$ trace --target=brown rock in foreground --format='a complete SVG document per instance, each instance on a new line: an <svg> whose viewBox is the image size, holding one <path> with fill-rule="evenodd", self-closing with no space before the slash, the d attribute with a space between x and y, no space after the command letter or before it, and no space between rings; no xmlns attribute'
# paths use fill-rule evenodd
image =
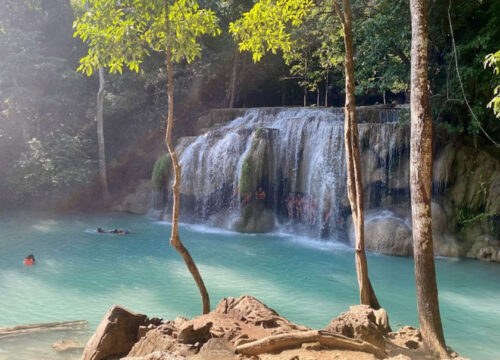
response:
<svg viewBox="0 0 500 360"><path fill-rule="evenodd" d="M294 324L250 295L241 297L223 299L211 313L196 317L190 320L180 317L174 320L147 319L145 315L135 314L119 306L115 306L109 310L93 337L88 343L82 360L179 360L183 359L200 360L288 360L292 359L309 360L328 360L332 359L355 360L372 360L390 357L400 360L426 360L418 329L407 327L391 334L385 310L375 311L365 306L353 306L330 323L326 330L311 330L306 327Z"/></svg>
<svg viewBox="0 0 500 360"><path fill-rule="evenodd" d="M366 305L356 305L354 306L350 306L350 310L339 315L340 316L332 320L325 330L335 333L341 334L347 337L362 340L372 344L385 351L385 336L390 332L387 315L384 309L374 310Z"/></svg>
<svg viewBox="0 0 500 360"><path fill-rule="evenodd" d="M139 326L144 325L147 319L146 315L138 314L118 305L114 305L106 314L94 334L88 342L84 350L82 360L102 360L112 356L126 356L137 340L137 335Z"/></svg>

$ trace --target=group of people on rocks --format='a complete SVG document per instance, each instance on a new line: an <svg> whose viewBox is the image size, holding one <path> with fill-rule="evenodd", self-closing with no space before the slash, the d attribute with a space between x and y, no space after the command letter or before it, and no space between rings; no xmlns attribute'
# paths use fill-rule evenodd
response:
<svg viewBox="0 0 500 360"><path fill-rule="evenodd" d="M326 227L331 222L332 216L332 209L330 204L328 201L320 215L319 211L318 204L313 196L298 192L296 193L290 193L286 200L285 199L288 217L291 221L293 219L313 225L320 221L322 227ZM343 218L339 217L336 222L337 226L343 226Z"/></svg>
<svg viewBox="0 0 500 360"><path fill-rule="evenodd" d="M288 217L291 221L293 219L306 222L312 225L316 222L317 218L317 213L318 207L314 197L305 195L304 197L302 193L290 193L286 201L286 205Z"/></svg>
<svg viewBox="0 0 500 360"><path fill-rule="evenodd" d="M266 193L263 188L260 185L256 190L254 196L254 200L260 202L264 202L266 199ZM248 203L252 200L252 195L250 194L244 194L240 199L240 206L243 206L242 207ZM239 193L239 188L235 187L233 191L233 199L237 199L237 197Z"/></svg>

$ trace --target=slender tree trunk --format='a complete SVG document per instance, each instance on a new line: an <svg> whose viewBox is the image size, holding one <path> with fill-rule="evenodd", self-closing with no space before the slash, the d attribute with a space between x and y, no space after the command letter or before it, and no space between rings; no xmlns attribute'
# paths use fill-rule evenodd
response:
<svg viewBox="0 0 500 360"><path fill-rule="evenodd" d="M319 107L320 105L320 90L318 85L317 94L317 99L316 99L317 101L316 106Z"/></svg>
<svg viewBox="0 0 500 360"><path fill-rule="evenodd" d="M230 83L230 89L229 108L234 108L235 101L236 95L237 72L239 53L239 52L237 48L236 47L232 66L231 78Z"/></svg>
<svg viewBox="0 0 500 360"><path fill-rule="evenodd" d="M307 79L308 63L306 58L305 64L304 81L304 93L303 106L306 107L307 105L307 97L308 93L307 84Z"/></svg>
<svg viewBox="0 0 500 360"><path fill-rule="evenodd" d="M383 90L383 104L386 105L386 92L387 91Z"/></svg>
<svg viewBox="0 0 500 360"><path fill-rule="evenodd" d="M430 110L428 87L428 43L427 0L410 0L412 28L411 65L411 127L410 172L410 184L416 285L419 320L424 344L429 352L438 354L443 358L448 358L438 303L438 293L434 260L431 220L432 147L432 122Z"/></svg>
<svg viewBox="0 0 500 360"><path fill-rule="evenodd" d="M325 105L323 106L328 107L328 86L329 78L328 71L326 75L325 88Z"/></svg>
<svg viewBox="0 0 500 360"><path fill-rule="evenodd" d="M109 206L110 201L110 197L107 179L106 163L105 148L104 136L103 121L103 106L105 86L104 69L101 65L99 68L99 89L97 93L97 114L96 118L97 122L98 148L98 156L99 174L101 186L101 190L104 203Z"/></svg>
<svg viewBox="0 0 500 360"><path fill-rule="evenodd" d="M335 9L341 20L344 32L344 41L346 54L344 64L345 68L346 88L345 117L345 141L347 173L347 190L352 212L352 216L356 238L355 251L356 268L360 295L360 300L361 304L368 305L375 309L379 309L380 307L369 279L367 262L364 243L364 216L363 193L360 158L358 127L355 105L354 57L352 23L352 18L350 4L350 0L343 0L343 13L337 0L334 0Z"/></svg>
<svg viewBox="0 0 500 360"><path fill-rule="evenodd" d="M179 235L178 228L180 209L181 166L179 163L172 140L173 118L174 115L173 110L173 80L172 59L171 48L167 44L166 57L166 62L168 82L168 111L166 133L165 141L171 158L174 172L173 197L172 226L172 231L170 241L171 244L182 257L188 269L192 275L199 289L202 300L202 313L206 314L210 312L210 305L209 296L202 278L194 261L189 252L185 247L182 242ZM168 6L168 1L164 0L166 16L167 34L169 33Z"/></svg>

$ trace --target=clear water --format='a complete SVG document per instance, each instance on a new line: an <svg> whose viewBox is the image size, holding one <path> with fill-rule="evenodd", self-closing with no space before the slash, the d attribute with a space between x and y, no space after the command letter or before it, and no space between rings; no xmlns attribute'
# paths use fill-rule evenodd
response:
<svg viewBox="0 0 500 360"><path fill-rule="evenodd" d="M168 242L169 225L141 216L108 213L90 215L78 214L48 217L18 214L2 215L0 225L0 327L19 324L84 319L89 321L89 331L94 329L108 308L116 303L150 316L173 318L178 315L192 317L199 314L201 306L197 290L181 259ZM196 225L182 225L181 236L198 264L212 298L212 308L222 297L252 294L292 321L316 328L324 327L334 317L358 301L357 287L352 249L341 244L283 234L256 235L238 234ZM500 265L470 260L436 259L441 309L448 344L465 356L475 359L497 359L500 351ZM405 324L417 325L417 320L412 259L370 254L368 258L372 282L382 305L387 309L393 329ZM0 360L17 359L64 358L55 354L49 344L62 339L88 339L89 332L52 333L0 339ZM128 228L136 233L127 236L99 234L94 230L99 226L106 228ZM34 253L38 264L26 268L21 261L28 253ZM76 353L66 359L78 358Z"/></svg>

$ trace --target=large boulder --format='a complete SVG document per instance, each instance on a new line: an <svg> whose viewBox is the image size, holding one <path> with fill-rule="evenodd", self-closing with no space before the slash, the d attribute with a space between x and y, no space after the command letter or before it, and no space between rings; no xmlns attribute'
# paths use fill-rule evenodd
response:
<svg viewBox="0 0 500 360"><path fill-rule="evenodd" d="M121 203L114 208L117 211L127 212L135 214L146 214L149 210L151 208L153 196L152 197L153 192L152 185L150 180L140 180L138 185L125 197Z"/></svg>
<svg viewBox="0 0 500 360"><path fill-rule="evenodd" d="M454 174L452 170L452 166L455 159L456 153L456 148L453 143L449 143L438 152L433 161L433 180L434 186L440 189L444 189L446 186L454 181Z"/></svg>
<svg viewBox="0 0 500 360"><path fill-rule="evenodd" d="M240 218L235 223L233 228L237 231L247 233L262 233L271 231L274 227L275 223L275 217L273 211L266 209L266 199L261 200L255 199L255 192L259 187L263 187L266 182L268 174L266 159L268 149L271 145L272 129L260 128L254 132L251 147L242 164L239 179L238 187L240 203Z"/></svg>
<svg viewBox="0 0 500 360"><path fill-rule="evenodd" d="M130 350L127 356L132 358L145 356L149 354L158 352L171 354L181 356L191 355L195 353L190 345L181 343L174 337L177 333L178 329L176 325L182 323L178 323L169 321L166 323L158 326L148 331L141 337L138 340Z"/></svg>
<svg viewBox="0 0 500 360"><path fill-rule="evenodd" d="M447 196L451 199L457 208L467 208L473 210L483 209L490 213L495 213L500 210L499 202L494 202L495 199L500 199L500 187L498 179L500 172L500 162L492 156L486 152L467 147L462 147L457 151L454 166L456 182L446 192Z"/></svg>
<svg viewBox="0 0 500 360"><path fill-rule="evenodd" d="M82 360L102 360L112 356L126 356L137 340L138 328L146 323L147 319L146 315L137 314L119 305L115 305L109 309L94 334L88 342L84 350Z"/></svg>
<svg viewBox="0 0 500 360"><path fill-rule="evenodd" d="M382 212L368 214L365 221L365 246L366 250L389 255L404 256L409 256L413 253L412 230L410 226L401 218L395 216L391 212L386 211ZM351 222L349 236L351 244L355 244L354 230Z"/></svg>
<svg viewBox="0 0 500 360"><path fill-rule="evenodd" d="M384 309L374 310L370 307L366 305L356 305L350 307L349 311L343 313L338 317L332 320L325 330L343 335L347 337L362 340L370 343L385 351L385 337L390 332L390 328L388 322L387 314Z"/></svg>
<svg viewBox="0 0 500 360"><path fill-rule="evenodd" d="M213 312L217 314L225 314L234 320L244 322L248 324L267 329L273 329L272 334L276 334L294 331L305 331L310 330L306 327L297 325L282 317L274 310L268 307L263 303L251 296L247 295L244 295L238 298L229 297L221 300Z"/></svg>

